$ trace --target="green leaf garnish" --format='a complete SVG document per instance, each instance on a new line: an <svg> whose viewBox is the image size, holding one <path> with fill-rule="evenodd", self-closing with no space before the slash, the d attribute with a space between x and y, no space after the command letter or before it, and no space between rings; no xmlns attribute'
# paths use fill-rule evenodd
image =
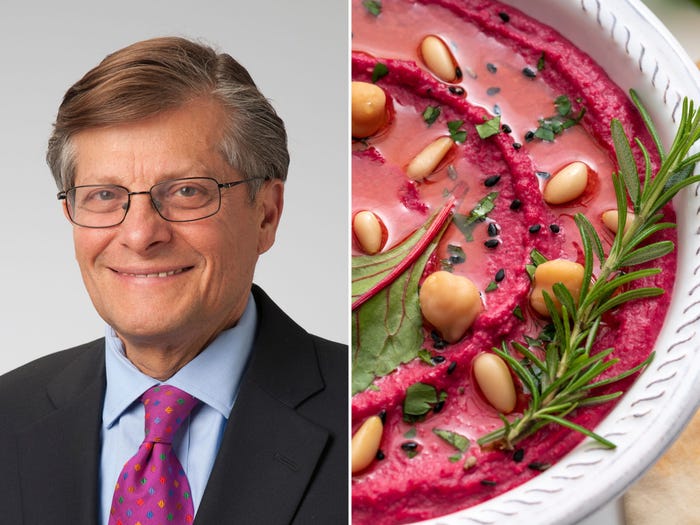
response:
<svg viewBox="0 0 700 525"><path fill-rule="evenodd" d="M407 388L403 406L403 415L404 421L411 422L415 422L427 414L438 401L438 395L436 389L432 386L419 382L413 384Z"/></svg>
<svg viewBox="0 0 700 525"><path fill-rule="evenodd" d="M374 84L389 73L388 67L384 63L377 62L374 66L371 79Z"/></svg>
<svg viewBox="0 0 700 525"><path fill-rule="evenodd" d="M435 434L446 442L451 445L457 450L461 452L465 452L469 448L470 440L466 437L462 435L452 431L438 428L432 428L434 434Z"/></svg>
<svg viewBox="0 0 700 525"><path fill-rule="evenodd" d="M682 112L675 138L669 151L664 150L655 127L636 93L632 89L631 95L658 150L661 165L653 178L650 156L639 140L634 141L645 159L644 178L640 179L628 139L620 123L614 118L610 125L620 172L612 175L619 212L618 232L606 257L603 251L602 242L584 214L576 214L575 219L580 234L585 264L583 285L577 303L562 284L555 284L553 291L563 306L559 314L550 297L544 294L552 322L536 339L525 337L523 342L511 342L510 346L526 359L520 361L513 356L505 342L493 351L504 359L531 395L530 403L520 416L511 421L502 416L503 426L477 440L481 446L497 443L504 448L512 449L514 444L548 424L553 423L572 429L592 438L605 447L614 448L614 443L566 418L578 407L607 402L619 396L622 392L594 396L593 389L617 382L644 369L653 360L653 353L641 363L612 377L599 378L618 362L611 348L591 354L604 313L629 301L657 296L665 292L660 288L641 286L639 281L662 272L659 268L633 268L641 264L656 260L674 250L673 242L663 241L642 245L655 232L674 227L672 223L660 222L663 217L660 211L680 190L691 184L700 182L700 176L691 174L700 154L690 154L690 150L700 139L700 113L688 99L684 99ZM635 211L634 217L627 217L628 198ZM593 268L596 257L599 261L599 273L593 278ZM533 262L538 265L541 254L532 253Z"/></svg>
<svg viewBox="0 0 700 525"><path fill-rule="evenodd" d="M450 136L455 143L463 143L466 139L467 132L459 129L463 124L465 122L462 120L456 120L447 122L448 129L450 134Z"/></svg>
<svg viewBox="0 0 700 525"><path fill-rule="evenodd" d="M418 351L418 356L422 361L431 366L435 366L431 358L432 356L428 350L426 349L422 349Z"/></svg>
<svg viewBox="0 0 700 525"><path fill-rule="evenodd" d="M427 106L423 113L423 118L426 123L430 126L436 121L439 116L441 112L440 108L437 106Z"/></svg>
<svg viewBox="0 0 700 525"><path fill-rule="evenodd" d="M498 283L494 282L496 281L491 281L487 287L485 289L485 293L489 293L497 290L498 288Z"/></svg>
<svg viewBox="0 0 700 525"><path fill-rule="evenodd" d="M362 4L369 13L375 17L381 15L382 5L380 0L363 0Z"/></svg>
<svg viewBox="0 0 700 525"><path fill-rule="evenodd" d="M501 119L500 115L487 120L481 124L476 124L475 127L480 138L483 139L490 137L499 133L500 131L500 119Z"/></svg>

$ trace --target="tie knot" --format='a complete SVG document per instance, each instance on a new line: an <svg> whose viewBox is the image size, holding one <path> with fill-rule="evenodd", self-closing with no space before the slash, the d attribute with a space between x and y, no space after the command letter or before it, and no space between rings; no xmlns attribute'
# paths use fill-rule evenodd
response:
<svg viewBox="0 0 700 525"><path fill-rule="evenodd" d="M168 385L160 385L151 388L142 395L141 400L145 408L145 437L144 441L170 443L174 434L193 409L200 402L195 397L183 391Z"/></svg>

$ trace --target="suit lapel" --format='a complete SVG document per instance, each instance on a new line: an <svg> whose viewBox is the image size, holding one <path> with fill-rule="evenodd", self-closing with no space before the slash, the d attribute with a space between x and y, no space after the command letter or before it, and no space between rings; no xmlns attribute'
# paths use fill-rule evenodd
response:
<svg viewBox="0 0 700 525"><path fill-rule="evenodd" d="M253 288L259 315L257 333L250 364L243 378L237 399L228 422L221 447L195 520L195 525L212 525L222 523L287 523L291 522L328 440L328 432L298 414L295 408L324 387L318 367L314 346L310 336L284 314L261 290ZM274 494L274 503L264 495Z"/></svg>
<svg viewBox="0 0 700 525"><path fill-rule="evenodd" d="M100 441L101 412L105 386L103 341L96 341L92 349L80 355L69 369L61 374L49 385L47 393L56 410L18 436L18 455L22 501L25 525L42 525L48 523L59 525L95 525L97 517L97 488ZM41 500L36 499L35 494L42 494Z"/></svg>

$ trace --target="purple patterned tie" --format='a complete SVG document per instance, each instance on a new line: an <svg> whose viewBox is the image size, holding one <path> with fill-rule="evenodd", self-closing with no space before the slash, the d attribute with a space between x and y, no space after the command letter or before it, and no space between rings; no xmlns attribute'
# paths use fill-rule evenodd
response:
<svg viewBox="0 0 700 525"><path fill-rule="evenodd" d="M192 410L199 402L196 398L174 387L167 385L154 386L144 393L141 400L145 408L145 438L138 451L125 465L117 481L110 511L109 525L138 525L155 524L184 525L193 523L194 512L189 484L185 473L173 450L171 442L176 431Z"/></svg>

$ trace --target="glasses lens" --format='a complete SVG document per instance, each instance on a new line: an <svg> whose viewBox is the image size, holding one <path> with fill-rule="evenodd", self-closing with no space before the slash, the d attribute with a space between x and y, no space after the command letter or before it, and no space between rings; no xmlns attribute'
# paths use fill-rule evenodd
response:
<svg viewBox="0 0 700 525"><path fill-rule="evenodd" d="M106 227L116 225L123 221L128 207L128 193L126 189L118 186L108 185L91 185L89 186L78 186L67 191L67 203L70 216L76 224L88 227Z"/></svg>
<svg viewBox="0 0 700 525"><path fill-rule="evenodd" d="M207 217L216 213L220 206L220 190L216 180L209 178L185 178L166 181L155 185L151 189L151 194L153 201L161 216L167 220L177 222L192 221Z"/></svg>

